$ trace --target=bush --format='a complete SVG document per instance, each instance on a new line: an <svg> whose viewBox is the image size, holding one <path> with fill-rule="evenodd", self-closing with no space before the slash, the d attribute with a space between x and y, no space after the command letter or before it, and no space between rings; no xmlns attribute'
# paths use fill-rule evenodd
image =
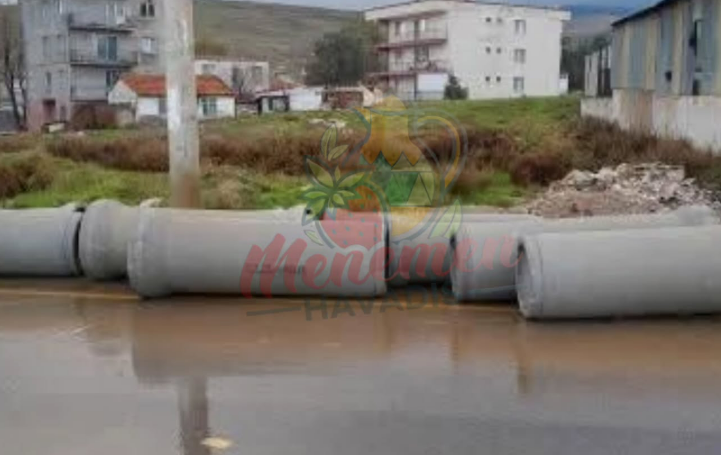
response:
<svg viewBox="0 0 721 455"><path fill-rule="evenodd" d="M78 107L74 110L70 124L71 129L76 130L98 130L115 128L117 125L115 111L111 106L100 104L86 104Z"/></svg>
<svg viewBox="0 0 721 455"><path fill-rule="evenodd" d="M53 181L54 176L53 171L53 167L47 156L34 152L28 153L10 154L0 158L0 199L6 199L25 192L40 190L47 188Z"/></svg>
<svg viewBox="0 0 721 455"><path fill-rule="evenodd" d="M12 135L0 137L0 154L5 153L13 153L28 150L36 147L39 143L38 136L30 134L14 134Z"/></svg>
<svg viewBox="0 0 721 455"><path fill-rule="evenodd" d="M138 136L116 137L66 136L50 141L47 145L47 149L50 154L60 157L82 162L94 162L111 168L149 172L168 172L168 151L167 142L163 137L152 135L140 135Z"/></svg>
<svg viewBox="0 0 721 455"><path fill-rule="evenodd" d="M535 184L546 186L552 182L563 178L572 168L568 159L565 155L559 152L537 152L519 156L514 162L510 168L510 172L513 183L524 186Z"/></svg>
<svg viewBox="0 0 721 455"><path fill-rule="evenodd" d="M464 100L468 98L468 89L461 86L457 76L451 75L445 87L444 94L444 99L451 100Z"/></svg>

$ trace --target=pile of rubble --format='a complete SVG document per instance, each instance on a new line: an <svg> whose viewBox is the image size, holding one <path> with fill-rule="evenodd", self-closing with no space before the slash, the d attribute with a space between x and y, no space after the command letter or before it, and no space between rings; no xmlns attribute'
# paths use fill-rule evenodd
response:
<svg viewBox="0 0 721 455"><path fill-rule="evenodd" d="M718 194L700 188L693 179L687 179L683 166L671 166L657 163L645 164L622 164L615 168L603 168L598 173L575 170L562 180L552 184L548 190L528 206L528 212L546 217L564 217L648 213L653 213L688 205L708 205L721 213L721 202Z"/></svg>

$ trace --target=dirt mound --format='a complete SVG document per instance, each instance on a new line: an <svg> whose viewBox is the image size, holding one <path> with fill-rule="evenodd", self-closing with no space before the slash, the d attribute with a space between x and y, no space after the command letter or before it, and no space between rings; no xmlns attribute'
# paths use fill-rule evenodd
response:
<svg viewBox="0 0 721 455"><path fill-rule="evenodd" d="M564 217L648 213L658 212L688 205L708 205L721 213L721 201L716 193L700 188L694 179L687 179L683 166L673 166L656 163L622 164L615 168L603 168L598 173L574 170L563 179L552 184L546 192L529 204L528 208L531 213L546 217Z"/></svg>

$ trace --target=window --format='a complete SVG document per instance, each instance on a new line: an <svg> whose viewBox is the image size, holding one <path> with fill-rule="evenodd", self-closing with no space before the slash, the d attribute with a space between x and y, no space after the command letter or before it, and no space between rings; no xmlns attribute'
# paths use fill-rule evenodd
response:
<svg viewBox="0 0 721 455"><path fill-rule="evenodd" d="M513 82L513 89L515 93L519 94L523 94L525 90L525 79L522 77L514 77Z"/></svg>
<svg viewBox="0 0 721 455"><path fill-rule="evenodd" d="M489 84L491 83L491 78L490 76L486 76L485 79L486 83Z"/></svg>
<svg viewBox="0 0 721 455"><path fill-rule="evenodd" d="M215 64L203 64L201 70L202 74L207 75L213 75L215 74L216 66Z"/></svg>
<svg viewBox="0 0 721 455"><path fill-rule="evenodd" d="M497 19L497 24L503 24L504 21L503 18L499 17Z"/></svg>
<svg viewBox="0 0 721 455"><path fill-rule="evenodd" d="M141 3L140 8L140 16L143 17L155 17L155 7L154 0L145 0Z"/></svg>
<svg viewBox="0 0 721 455"><path fill-rule="evenodd" d="M261 84L263 77L263 67L261 66L253 66L251 72L251 76L253 83L258 85Z"/></svg>
<svg viewBox="0 0 721 455"><path fill-rule="evenodd" d="M106 88L108 91L112 89L120 78L120 74L119 71L113 70L108 70L110 71L106 71Z"/></svg>
<svg viewBox="0 0 721 455"><path fill-rule="evenodd" d="M45 89L46 95L51 95L53 90L52 89L52 73L50 72L46 72L45 77Z"/></svg>
<svg viewBox="0 0 721 455"><path fill-rule="evenodd" d="M47 35L42 38L42 47L43 59L47 61L51 58L51 54L52 54L50 46L50 39Z"/></svg>
<svg viewBox="0 0 721 455"><path fill-rule="evenodd" d="M526 26L526 20L524 19L518 19L514 21L514 25L515 33L518 35L525 35L527 27Z"/></svg>
<svg viewBox="0 0 721 455"><path fill-rule="evenodd" d="M429 59L429 47L425 46L416 49L416 61L419 62L427 62Z"/></svg>
<svg viewBox="0 0 721 455"><path fill-rule="evenodd" d="M211 117L217 115L217 98L211 97L202 97L201 100L201 104L202 112L204 117Z"/></svg>
<svg viewBox="0 0 721 455"><path fill-rule="evenodd" d="M490 23L488 24L492 23L492 19L493 21L492 17L486 17L486 23Z"/></svg>
<svg viewBox="0 0 721 455"><path fill-rule="evenodd" d="M692 33L689 39L689 46L693 49L694 56L698 57L699 53L699 45L702 40L702 30L703 30L702 26L703 22L702 19L696 19L693 23Z"/></svg>
<svg viewBox="0 0 721 455"><path fill-rule="evenodd" d="M502 81L502 80L501 76L497 76L496 78L496 82L499 83L503 82Z"/></svg>
<svg viewBox="0 0 721 455"><path fill-rule="evenodd" d="M118 61L118 38L115 36L100 36L97 41L97 57L102 60L111 61Z"/></svg>
<svg viewBox="0 0 721 455"><path fill-rule="evenodd" d="M514 62L516 63L520 63L522 64L526 62L526 50L524 49L515 49L514 52Z"/></svg>
<svg viewBox="0 0 721 455"><path fill-rule="evenodd" d="M489 46L486 47L486 52L487 54L491 54L492 52L492 48Z"/></svg>
<svg viewBox="0 0 721 455"><path fill-rule="evenodd" d="M496 51L498 55L499 53L499 56L502 52L502 48L500 47L498 47Z"/></svg>
<svg viewBox="0 0 721 455"><path fill-rule="evenodd" d="M394 35L396 36L400 36L402 32L402 23L400 22L394 22Z"/></svg>
<svg viewBox="0 0 721 455"><path fill-rule="evenodd" d="M158 99L158 104L159 114L164 117L167 113L167 99L164 97L162 97Z"/></svg>
<svg viewBox="0 0 721 455"><path fill-rule="evenodd" d="M157 50L157 43L155 38L143 37L141 40L141 49L143 53L148 54L156 54Z"/></svg>

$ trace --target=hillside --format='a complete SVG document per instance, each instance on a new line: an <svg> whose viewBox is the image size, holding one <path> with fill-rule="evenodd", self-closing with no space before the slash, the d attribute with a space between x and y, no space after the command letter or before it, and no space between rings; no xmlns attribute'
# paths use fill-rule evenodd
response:
<svg viewBox="0 0 721 455"><path fill-rule="evenodd" d="M343 24L359 17L359 13L320 8L242 1L196 0L196 34L199 39L208 39L223 43L231 55L251 59L269 60L273 65L284 65L289 70L297 71L302 67L312 51L313 43L325 33L339 30Z"/></svg>

